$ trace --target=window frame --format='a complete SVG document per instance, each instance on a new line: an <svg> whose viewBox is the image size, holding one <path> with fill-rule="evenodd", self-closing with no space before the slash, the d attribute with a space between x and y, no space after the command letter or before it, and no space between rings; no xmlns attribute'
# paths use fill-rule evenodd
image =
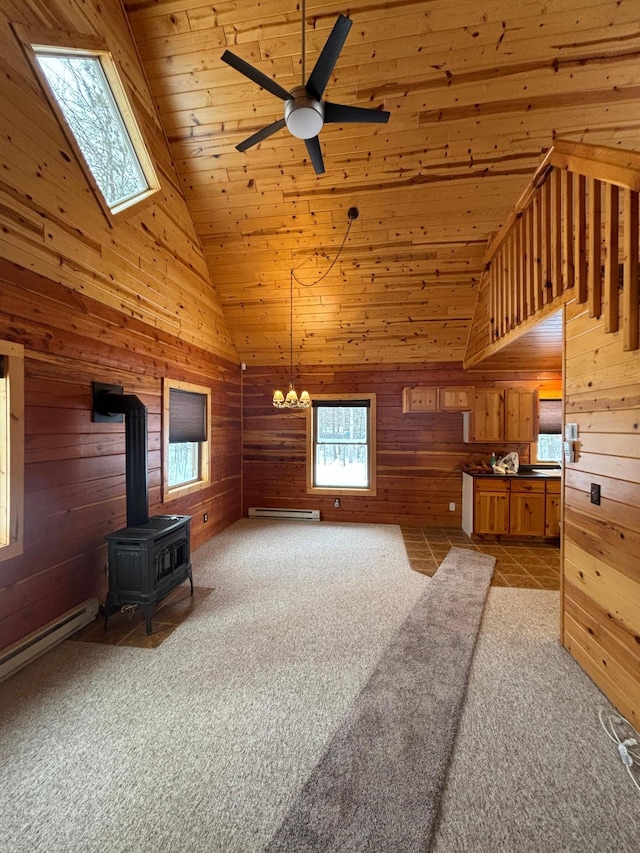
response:
<svg viewBox="0 0 640 853"><path fill-rule="evenodd" d="M345 496L377 496L377 476L376 393L348 393L346 394L314 394L312 405L306 412L306 493L311 494ZM314 433L314 403L330 402L334 405L344 403L347 407L350 401L364 401L368 401L368 441L367 439L369 484L367 487L321 486L314 485L315 450L316 443Z"/></svg>
<svg viewBox="0 0 640 853"><path fill-rule="evenodd" d="M0 340L0 355L6 356L7 374L5 378L0 380L0 415L4 422L6 440L0 448L0 469L6 473L8 467L8 475L0 473L0 562L23 554L24 504L24 349L23 345Z"/></svg>
<svg viewBox="0 0 640 853"><path fill-rule="evenodd" d="M150 201L161 188L156 168L132 106L132 102L118 69L117 64L105 40L99 37L90 35L35 31L30 30L12 22L12 28L46 99L104 215L111 226ZM122 120L147 183L148 189L111 207L107 201L91 169L37 58L38 52L56 55L86 56L98 58L100 62Z"/></svg>
<svg viewBox="0 0 640 853"><path fill-rule="evenodd" d="M211 438L211 391L209 387L171 379L163 378L163 400L162 433L163 450L162 459L162 494L164 502L198 491L208 486L211 482L211 462L210 458ZM171 389L200 394L206 397L206 410L207 436L205 441L199 443L200 452L198 480L175 486L169 487L169 438L170 416L170 393Z"/></svg>

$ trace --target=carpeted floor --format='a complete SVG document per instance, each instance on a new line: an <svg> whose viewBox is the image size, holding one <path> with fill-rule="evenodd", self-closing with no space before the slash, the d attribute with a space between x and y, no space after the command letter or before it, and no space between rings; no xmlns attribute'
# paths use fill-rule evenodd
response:
<svg viewBox="0 0 640 853"><path fill-rule="evenodd" d="M155 650L67 641L0 686L0 847L9 853L260 853L272 838L395 634L431 580L410 570L400 531L395 526L287 523L243 520L194 553L196 585L213 591ZM481 630L436 839L436 853L545 851L630 853L637 849L638 798L615 751L600 730L596 712L609 704L558 643L558 598L555 592L491 588Z"/></svg>

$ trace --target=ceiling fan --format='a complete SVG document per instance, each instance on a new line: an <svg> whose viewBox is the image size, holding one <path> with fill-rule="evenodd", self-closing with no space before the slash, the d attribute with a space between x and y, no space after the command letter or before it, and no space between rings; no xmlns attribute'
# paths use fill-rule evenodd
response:
<svg viewBox="0 0 640 853"><path fill-rule="evenodd" d="M286 126L292 135L304 141L316 174L325 173L324 164L318 134L325 123L386 123L390 115L389 111L348 106L321 100L352 24L349 18L340 13L309 77L305 83L305 35L306 3L302 3L302 85L294 87L290 92L244 60L227 50L221 57L226 63L272 94L284 101L284 117L263 128L237 145L237 150L244 151L264 140Z"/></svg>

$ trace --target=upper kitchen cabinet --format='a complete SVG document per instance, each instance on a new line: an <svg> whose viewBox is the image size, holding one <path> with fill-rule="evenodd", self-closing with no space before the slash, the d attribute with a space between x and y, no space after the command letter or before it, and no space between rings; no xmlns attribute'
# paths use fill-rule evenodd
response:
<svg viewBox="0 0 640 853"><path fill-rule="evenodd" d="M403 413L412 412L432 412L438 410L438 389L435 387L408 387L403 389L402 408Z"/></svg>
<svg viewBox="0 0 640 853"><path fill-rule="evenodd" d="M407 413L432 412L438 411L445 412L461 412L470 411L473 404L474 388L470 386L462 386L436 387L419 386L403 388L402 412Z"/></svg>
<svg viewBox="0 0 640 853"><path fill-rule="evenodd" d="M510 389L476 389L473 408L464 421L464 440L468 442L485 443L505 442L522 443L534 442L537 438L538 418L538 400L537 389L530 390Z"/></svg>
<svg viewBox="0 0 640 853"><path fill-rule="evenodd" d="M440 411L465 412L469 412L473 406L474 392L474 388L470 386L452 386L450 387L441 387L438 391L438 407Z"/></svg>
<svg viewBox="0 0 640 853"><path fill-rule="evenodd" d="M504 429L504 439L508 442L533 442L537 440L538 428L538 391L507 389L506 394Z"/></svg>

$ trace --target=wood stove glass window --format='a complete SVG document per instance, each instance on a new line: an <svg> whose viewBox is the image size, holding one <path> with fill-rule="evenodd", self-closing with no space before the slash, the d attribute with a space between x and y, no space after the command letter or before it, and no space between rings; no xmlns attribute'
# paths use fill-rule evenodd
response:
<svg viewBox="0 0 640 853"><path fill-rule="evenodd" d="M22 554L23 548L22 540L24 489L24 346L0 340L0 561Z"/></svg>
<svg viewBox="0 0 640 853"><path fill-rule="evenodd" d="M166 379L164 383L163 404L163 435L164 441L163 494L165 500L199 489L209 483L209 446L210 390L205 387Z"/></svg>

